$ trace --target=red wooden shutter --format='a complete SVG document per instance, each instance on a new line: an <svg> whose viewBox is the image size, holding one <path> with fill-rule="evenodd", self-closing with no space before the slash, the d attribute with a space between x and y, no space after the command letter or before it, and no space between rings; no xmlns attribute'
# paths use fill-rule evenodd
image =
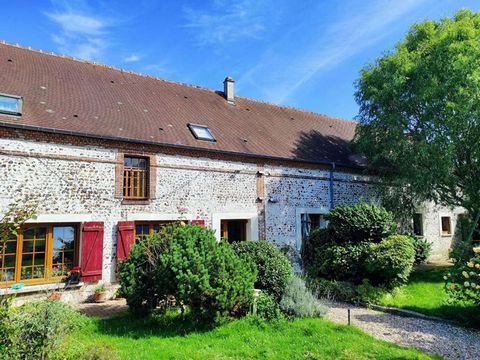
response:
<svg viewBox="0 0 480 360"><path fill-rule="evenodd" d="M130 251L135 241L135 225L134 221L119 221L117 229L117 263L125 259L129 256Z"/></svg>
<svg viewBox="0 0 480 360"><path fill-rule="evenodd" d="M82 224L82 235L81 258L81 280L85 282L96 281L102 279L103 259L103 249L104 227L103 222L87 222Z"/></svg>
<svg viewBox="0 0 480 360"><path fill-rule="evenodd" d="M191 224L195 225L199 225L200 226L205 227L205 220L191 220Z"/></svg>

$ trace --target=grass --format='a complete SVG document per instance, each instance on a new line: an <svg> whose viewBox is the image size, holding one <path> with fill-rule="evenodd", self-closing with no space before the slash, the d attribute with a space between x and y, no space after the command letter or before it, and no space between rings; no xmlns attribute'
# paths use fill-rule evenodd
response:
<svg viewBox="0 0 480 360"><path fill-rule="evenodd" d="M444 283L443 276L448 272L449 266L428 267L424 266L417 269L413 272L407 285L401 288L397 289L391 294L384 295L380 301L380 305L412 310L426 315L433 316L455 321L462 325L471 327L480 328L480 311L474 305L448 304L448 296L444 289Z"/></svg>
<svg viewBox="0 0 480 360"><path fill-rule="evenodd" d="M433 358L412 348L402 348L392 344L374 339L354 327L336 325L323 319L305 319L290 321L267 322L251 317L226 323L215 328L197 327L177 316L168 315L141 319L129 315L107 320L95 319L81 332L70 338L67 348L73 358L81 358L80 354L88 352L90 357L95 354L97 359L210 359L296 359L430 359Z"/></svg>

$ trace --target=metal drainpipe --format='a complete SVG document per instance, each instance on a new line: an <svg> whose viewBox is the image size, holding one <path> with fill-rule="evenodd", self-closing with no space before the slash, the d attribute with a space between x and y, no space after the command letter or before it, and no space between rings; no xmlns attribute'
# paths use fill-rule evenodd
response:
<svg viewBox="0 0 480 360"><path fill-rule="evenodd" d="M333 209L334 207L334 174L336 167L335 163L333 162L332 161L331 165L329 182L330 198L330 209Z"/></svg>

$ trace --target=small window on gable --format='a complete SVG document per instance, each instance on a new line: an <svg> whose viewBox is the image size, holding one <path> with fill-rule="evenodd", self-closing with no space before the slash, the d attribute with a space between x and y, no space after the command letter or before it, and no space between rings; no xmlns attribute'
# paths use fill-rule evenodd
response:
<svg viewBox="0 0 480 360"><path fill-rule="evenodd" d="M14 115L21 115L22 111L22 100L20 97L9 95L0 94L0 113Z"/></svg>
<svg viewBox="0 0 480 360"><path fill-rule="evenodd" d="M441 219L441 235L444 236L448 236L452 235L451 226L451 217L449 216L442 216Z"/></svg>
<svg viewBox="0 0 480 360"><path fill-rule="evenodd" d="M421 237L424 235L423 230L423 215L420 213L415 213L413 216L413 231L414 235Z"/></svg>
<svg viewBox="0 0 480 360"><path fill-rule="evenodd" d="M196 139L215 142L216 140L208 127L203 125L189 124L188 123L188 127Z"/></svg>

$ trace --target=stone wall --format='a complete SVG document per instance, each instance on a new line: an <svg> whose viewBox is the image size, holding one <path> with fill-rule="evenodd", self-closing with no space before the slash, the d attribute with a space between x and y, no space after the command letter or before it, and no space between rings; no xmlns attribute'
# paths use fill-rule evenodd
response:
<svg viewBox="0 0 480 360"><path fill-rule="evenodd" d="M265 238L280 245L287 244L298 248L300 213L307 212L327 213L330 208L330 172L326 170L265 164L159 153L154 153L155 163L151 170L156 172L155 198L142 205L126 203L115 194L115 185L118 180L118 149L98 146L60 144L26 139L0 138L0 170L2 178L0 185L0 210L16 198L33 197L39 201L39 222L68 222L101 221L105 223L103 278L105 282L115 282L116 224L122 220L149 220L202 219L220 235L220 218L239 218L248 219L248 239ZM361 200L375 201L374 187L370 178L356 174L336 171L334 175L333 195L334 205L355 203ZM434 242L435 257L445 256L451 239L434 235L439 228L438 215L428 208L425 220L427 238Z"/></svg>

